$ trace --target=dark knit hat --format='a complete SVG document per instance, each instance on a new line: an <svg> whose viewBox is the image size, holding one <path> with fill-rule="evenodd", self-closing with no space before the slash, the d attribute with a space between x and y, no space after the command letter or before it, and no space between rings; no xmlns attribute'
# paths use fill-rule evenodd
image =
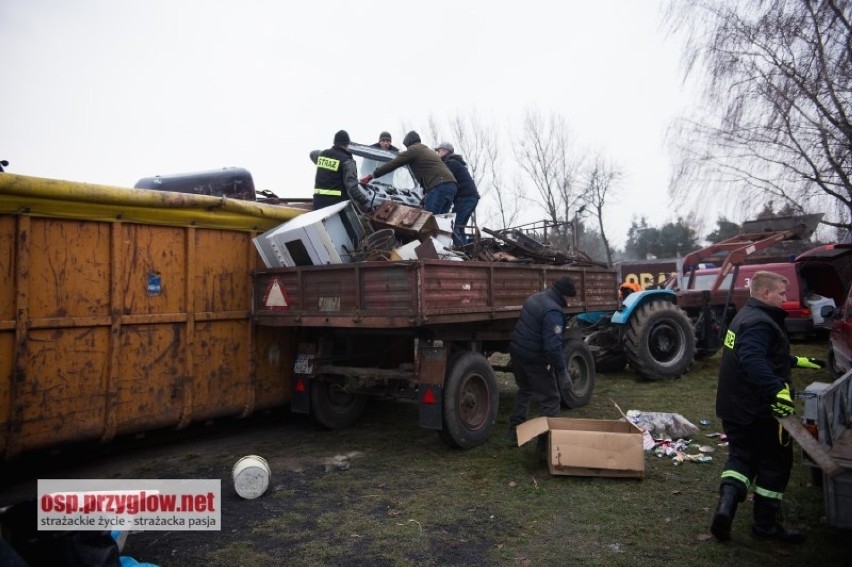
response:
<svg viewBox="0 0 852 567"><path fill-rule="evenodd" d="M334 142L333 142L335 146L346 146L350 144L350 138L348 132L344 130L340 130L335 134L334 138Z"/></svg>
<svg viewBox="0 0 852 567"><path fill-rule="evenodd" d="M392 138L390 133L386 131L384 131L380 133L379 137L379 141L387 140L387 141L391 142Z"/></svg>
<svg viewBox="0 0 852 567"><path fill-rule="evenodd" d="M421 139L418 133L412 130L412 131L408 132L403 140L403 144L408 147L416 143L420 143Z"/></svg>
<svg viewBox="0 0 852 567"><path fill-rule="evenodd" d="M566 296L576 296L576 291L575 286L571 278L564 276L553 282L552 287L555 291L561 295Z"/></svg>

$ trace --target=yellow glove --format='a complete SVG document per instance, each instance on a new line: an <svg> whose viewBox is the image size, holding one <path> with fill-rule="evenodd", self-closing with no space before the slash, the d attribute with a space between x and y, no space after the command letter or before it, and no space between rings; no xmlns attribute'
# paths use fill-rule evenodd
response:
<svg viewBox="0 0 852 567"><path fill-rule="evenodd" d="M814 358L802 357L796 357L796 366L800 368L819 369L826 367L826 362L822 360Z"/></svg>
<svg viewBox="0 0 852 567"><path fill-rule="evenodd" d="M775 399L770 406L773 415L780 418L788 417L794 412L795 406L790 394L789 388L785 385L780 391L776 393Z"/></svg>

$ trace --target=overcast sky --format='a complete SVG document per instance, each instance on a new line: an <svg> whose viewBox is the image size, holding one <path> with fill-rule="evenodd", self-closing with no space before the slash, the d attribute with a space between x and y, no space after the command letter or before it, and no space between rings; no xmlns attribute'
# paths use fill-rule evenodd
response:
<svg viewBox="0 0 852 567"><path fill-rule="evenodd" d="M672 165L663 138L671 119L690 105L680 81L680 46L658 29L660 0L506 2L501 0L444 2L207 0L0 0L0 43L4 77L0 91L0 158L10 160L9 172L130 187L141 177L237 166L250 170L257 188L292 197L311 195L315 170L307 156L311 149L329 147L336 130L347 129L354 141L373 143L381 130L389 130L400 148L405 126L419 129L426 139L428 117L444 119L471 112L498 128L508 144L529 107L564 116L581 146L605 152L627 175L607 214L607 230L616 244L622 246L633 215L645 215L655 227L676 217L666 194ZM529 221L544 217L543 212L529 211Z"/></svg>

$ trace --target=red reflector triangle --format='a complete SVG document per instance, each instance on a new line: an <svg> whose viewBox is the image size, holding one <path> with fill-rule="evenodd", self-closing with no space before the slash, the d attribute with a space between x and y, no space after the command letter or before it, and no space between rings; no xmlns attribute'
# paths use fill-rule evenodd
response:
<svg viewBox="0 0 852 567"><path fill-rule="evenodd" d="M302 378L298 378L294 386L294 391L298 393L304 393L306 390L304 382Z"/></svg>
<svg viewBox="0 0 852 567"><path fill-rule="evenodd" d="M427 404L435 404L436 400L432 388L427 388L424 394L422 399L422 403Z"/></svg>

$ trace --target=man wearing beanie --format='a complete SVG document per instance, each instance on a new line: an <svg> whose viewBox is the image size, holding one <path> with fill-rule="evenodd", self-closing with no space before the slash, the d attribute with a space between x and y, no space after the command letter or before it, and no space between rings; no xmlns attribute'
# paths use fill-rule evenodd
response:
<svg viewBox="0 0 852 567"><path fill-rule="evenodd" d="M553 282L550 288L530 296L526 299L510 340L511 367L518 389L514 408L510 416L510 439L516 442L516 426L526 421L533 395L537 395L539 399L539 410L546 417L556 417L561 407L561 392L568 394L572 387L563 352L564 343L563 332L566 321L564 311L568 298L577 295L574 284L570 277L564 276ZM546 448L546 433L538 438L538 449L543 452Z"/></svg>
<svg viewBox="0 0 852 567"><path fill-rule="evenodd" d="M455 153L453 145L447 142L443 142L434 148L457 180L457 191L453 205L453 211L455 215L455 225L453 233L453 240L455 245L463 245L467 243L467 239L464 234L464 229L476 208L480 197L474 181L468 170L467 165L462 156Z"/></svg>
<svg viewBox="0 0 852 567"><path fill-rule="evenodd" d="M368 183L374 178L380 177L404 165L408 164L424 191L424 197L423 208L435 214L442 214L450 212L457 189L456 179L440 158L437 153L422 143L418 133L410 130L403 140L406 150L402 152L394 159L376 168L372 174L361 179L362 183Z"/></svg>
<svg viewBox="0 0 852 567"><path fill-rule="evenodd" d="M351 198L362 207L368 206L367 197L360 189L357 176L357 167L352 155L348 150L350 139L348 133L344 130L340 130L335 134L332 147L321 152L315 157L312 152L311 158L317 165L313 198L313 210L327 207Z"/></svg>
<svg viewBox="0 0 852 567"><path fill-rule="evenodd" d="M390 151L394 153L399 153L399 149L392 145L392 140L391 135L388 131L384 131L380 133L378 142L371 145L371 147L384 149Z"/></svg>

